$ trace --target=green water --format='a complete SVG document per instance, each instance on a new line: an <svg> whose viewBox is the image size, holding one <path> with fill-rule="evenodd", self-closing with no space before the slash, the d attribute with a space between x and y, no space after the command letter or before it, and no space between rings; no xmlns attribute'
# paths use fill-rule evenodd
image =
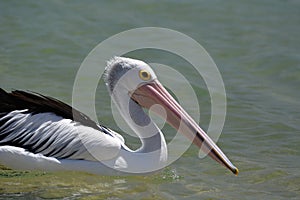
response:
<svg viewBox="0 0 300 200"><path fill-rule="evenodd" d="M138 1L130 3L126 1L24 1L2 0L0 4L0 86L8 90L15 89L25 89L49 95L70 103L74 78L81 63L88 53L100 42L114 34L133 28L149 26L170 28L185 33L202 44L216 62L225 83L228 104L226 122L218 144L240 169L240 174L236 177L209 158L198 160L197 155L198 149L192 147L177 161L160 173L147 177L106 177L74 172L66 173L32 172L14 171L0 167L0 199L143 199L299 199L300 195L300 120L300 41L299 37L300 27L300 2L296 0L283 0L223 1L219 0L182 2L178 1ZM170 53L153 50L139 50L128 55L148 61L167 64L181 71L191 82L200 100L201 114L201 124L206 130L210 117L210 100L204 82L192 73L185 61ZM99 120L109 127L118 128L111 118L109 97L101 95L105 88L100 81L96 101ZM166 126L165 131L168 141L173 137L174 130ZM133 147L139 145L136 140L129 137L128 141Z"/></svg>

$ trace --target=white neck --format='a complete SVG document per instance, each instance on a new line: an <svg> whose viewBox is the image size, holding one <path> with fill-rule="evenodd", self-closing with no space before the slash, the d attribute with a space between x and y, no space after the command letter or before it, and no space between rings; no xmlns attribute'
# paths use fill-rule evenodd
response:
<svg viewBox="0 0 300 200"><path fill-rule="evenodd" d="M157 126L138 104L131 100L126 92L120 92L124 94L117 93L120 94L116 96L112 94L112 97L125 121L127 122L130 127L139 137L141 141L142 145L138 150L134 151L131 150L126 147L121 151L120 156L113 164L115 169L121 170L125 172L134 173L147 173L159 170L164 167L167 161L167 145L164 137L161 131Z"/></svg>

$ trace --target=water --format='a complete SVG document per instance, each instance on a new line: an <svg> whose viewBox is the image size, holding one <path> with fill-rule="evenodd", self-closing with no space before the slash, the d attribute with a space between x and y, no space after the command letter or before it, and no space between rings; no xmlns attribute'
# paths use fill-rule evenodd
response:
<svg viewBox="0 0 300 200"><path fill-rule="evenodd" d="M202 44L211 55L219 68L225 84L228 103L225 127L218 143L240 170L240 174L236 177L210 159L197 159L197 149L193 146L177 161L160 173L147 177L106 177L74 172L66 173L23 172L8 170L3 167L0 173L0 199L31 199L35 198L74 199L298 199L300 195L300 158L299 154L300 84L300 41L299 37L300 27L300 4L298 0L228 1L213 0L184 2L176 1L139 1L132 3L122 1L113 3L92 1L0 1L0 87L7 89L25 89L53 96L71 104L73 82L80 64L85 57L98 43L112 35L131 28L150 26L170 28L187 34ZM134 51L130 55L148 61L167 64L179 70L188 65L185 61L169 53L152 50ZM186 77L190 80L201 101L201 124L206 130L210 117L210 100L203 81L187 70L182 70ZM98 118L106 125L118 129L111 117L109 99L98 94L97 98ZM166 126L166 136L169 141L174 131ZM139 145L135 139L128 137L128 141L133 147ZM100 81L98 91L106 91Z"/></svg>

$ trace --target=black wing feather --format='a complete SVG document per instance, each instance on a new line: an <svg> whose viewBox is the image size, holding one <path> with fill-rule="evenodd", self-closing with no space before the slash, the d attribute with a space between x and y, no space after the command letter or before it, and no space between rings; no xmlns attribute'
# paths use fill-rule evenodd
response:
<svg viewBox="0 0 300 200"><path fill-rule="evenodd" d="M0 117L12 111L17 110L21 110L28 109L27 113L28 112L33 114L42 113L53 113L64 118L73 120L82 124L83 125L88 126L102 131L108 128L98 125L86 115L81 112L62 102L54 98L42 95L42 94L17 90L13 91L9 93L4 90L0 88Z"/></svg>

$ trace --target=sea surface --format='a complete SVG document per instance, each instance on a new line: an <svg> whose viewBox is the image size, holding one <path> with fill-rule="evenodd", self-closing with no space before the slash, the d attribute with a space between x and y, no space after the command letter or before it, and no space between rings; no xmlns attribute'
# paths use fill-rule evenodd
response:
<svg viewBox="0 0 300 200"><path fill-rule="evenodd" d="M227 111L225 125L217 143L240 170L239 176L235 176L210 158L198 159L198 148L192 146L175 162L160 172L149 176L112 177L73 172L14 171L2 166L0 172L0 199L156 199L246 199L300 199L300 22L300 0L253 0L249 1L227 0L174 1L170 0L156 1L83 1L75 0L29 1L3 0L0 3L0 87L9 91L16 89L33 91L54 97L71 104L73 86L76 74L83 60L96 45L113 35L130 29L144 27L162 27L178 31L194 39L206 49L217 65L225 85L227 101ZM186 60L172 53L154 49L141 49L125 55L150 62L161 63L173 67L188 79L199 99L200 113L200 125L207 130L211 116L211 108L210 97L205 83ZM111 101L101 79L97 88L96 105L98 119L101 123L122 133L111 115ZM140 144L136 138L123 133L129 146L136 149ZM175 129L165 126L163 130L168 142L174 137Z"/></svg>

